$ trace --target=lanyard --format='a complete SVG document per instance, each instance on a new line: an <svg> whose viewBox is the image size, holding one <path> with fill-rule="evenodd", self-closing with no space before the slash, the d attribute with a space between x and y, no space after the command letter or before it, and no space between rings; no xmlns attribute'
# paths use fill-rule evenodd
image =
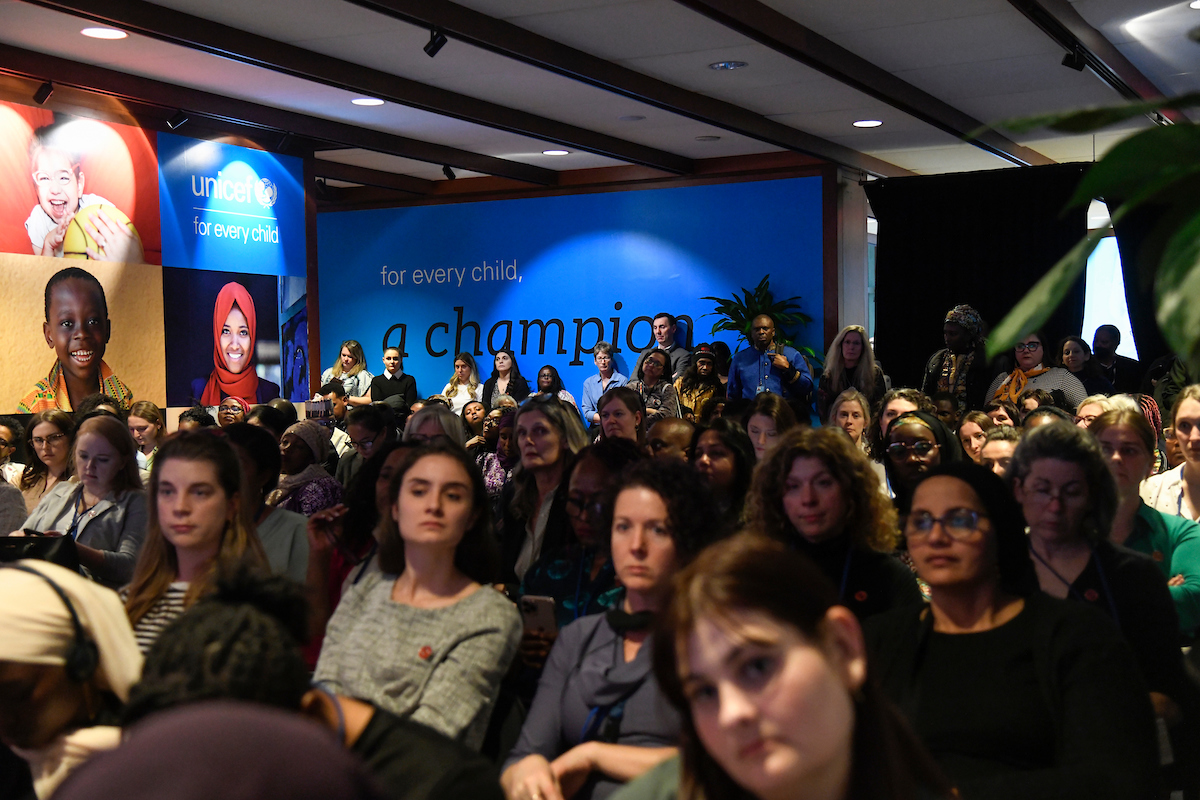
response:
<svg viewBox="0 0 1200 800"><path fill-rule="evenodd" d="M81 486L74 502L74 513L72 521L66 535L73 539L76 539L80 521L81 511L81 504L83 500L83 487ZM82 509L82 511L87 512L89 519L94 508L95 504L93 506Z"/></svg>

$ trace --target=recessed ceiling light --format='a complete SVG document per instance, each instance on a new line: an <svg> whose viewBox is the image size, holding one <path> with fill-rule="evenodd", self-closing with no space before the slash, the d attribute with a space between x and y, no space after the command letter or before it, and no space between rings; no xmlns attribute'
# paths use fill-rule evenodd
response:
<svg viewBox="0 0 1200 800"><path fill-rule="evenodd" d="M1188 5L1193 9L1200 9L1200 0L1194 0Z"/></svg>
<svg viewBox="0 0 1200 800"><path fill-rule="evenodd" d="M853 122L853 127L864 128L873 128L881 126L883 122L879 120L864 119Z"/></svg>
<svg viewBox="0 0 1200 800"><path fill-rule="evenodd" d="M112 40L124 39L129 35L125 32L117 29L98 27L90 27L81 30L82 35L97 39Z"/></svg>
<svg viewBox="0 0 1200 800"><path fill-rule="evenodd" d="M747 67L749 63L742 61L721 61L708 64L709 68L715 70L734 70Z"/></svg>
<svg viewBox="0 0 1200 800"><path fill-rule="evenodd" d="M695 137L695 140L699 142L712 142L720 140L721 137L716 135L703 135Z"/></svg>
<svg viewBox="0 0 1200 800"><path fill-rule="evenodd" d="M379 106L385 104L382 99L366 97L356 98L351 101L353 105L364 106Z"/></svg>
<svg viewBox="0 0 1200 800"><path fill-rule="evenodd" d="M625 115L618 117L619 121L633 122L645 120L645 116L641 115ZM1196 1L1200 3L1200 0Z"/></svg>
<svg viewBox="0 0 1200 800"><path fill-rule="evenodd" d="M542 151L544 155L553 156L563 156L567 155L571 152L563 149L550 149Z"/></svg>

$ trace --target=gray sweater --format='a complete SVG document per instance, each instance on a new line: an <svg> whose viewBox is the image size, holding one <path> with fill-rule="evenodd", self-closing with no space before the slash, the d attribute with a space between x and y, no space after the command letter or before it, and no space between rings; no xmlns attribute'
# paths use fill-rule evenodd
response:
<svg viewBox="0 0 1200 800"><path fill-rule="evenodd" d="M327 628L314 680L326 682L331 691L367 700L403 718L421 722L477 751L481 747L503 675L516 653L522 631L521 618L514 604L487 585L449 607L424 610L390 600L396 575L369 573L343 596Z"/></svg>

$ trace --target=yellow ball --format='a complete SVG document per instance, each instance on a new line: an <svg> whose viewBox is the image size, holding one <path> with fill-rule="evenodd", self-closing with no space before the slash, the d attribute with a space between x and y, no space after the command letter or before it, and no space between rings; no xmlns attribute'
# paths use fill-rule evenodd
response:
<svg viewBox="0 0 1200 800"><path fill-rule="evenodd" d="M104 250L86 231L83 221L91 221L94 228L96 224L92 219L93 215L102 210L113 221L127 225L134 236L138 236L135 226L121 210L111 204L97 204L86 206L79 210L68 225L63 242L63 256L67 258L82 259L89 259L88 248L103 254Z"/></svg>

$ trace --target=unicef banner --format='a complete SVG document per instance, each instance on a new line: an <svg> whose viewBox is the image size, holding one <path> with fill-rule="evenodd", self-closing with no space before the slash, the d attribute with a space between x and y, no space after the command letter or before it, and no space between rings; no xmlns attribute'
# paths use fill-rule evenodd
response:
<svg viewBox="0 0 1200 800"><path fill-rule="evenodd" d="M300 159L223 143L200 141L160 132L158 142L162 219L163 263L168 266L261 274L304 276L306 271L303 171Z"/></svg>
<svg viewBox="0 0 1200 800"><path fill-rule="evenodd" d="M384 345L402 347L405 372L415 376L421 397L440 392L451 377L454 355L462 350L475 354L483 380L492 374L492 355L501 347L516 351L521 372L532 384L540 366L556 366L568 391L578 398L583 379L596 371L589 351L601 338L613 344L619 371L629 376L639 351L652 344L651 318L660 311L680 316L679 338L692 344L711 340L713 303L700 297L730 295L744 287L752 289L767 272L776 298L801 296L803 310L813 318L800 341L822 348L822 262L821 181L819 177L707 186L325 214L317 218L322 368L331 367L348 338L362 342L371 372L379 374Z"/></svg>

